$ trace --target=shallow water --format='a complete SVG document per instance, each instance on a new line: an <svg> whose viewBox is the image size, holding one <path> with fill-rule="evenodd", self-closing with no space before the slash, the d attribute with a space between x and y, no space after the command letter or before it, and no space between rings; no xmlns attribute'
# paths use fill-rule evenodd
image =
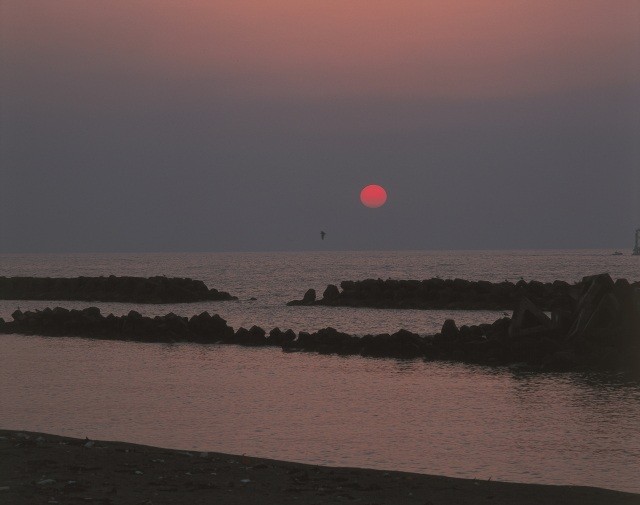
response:
<svg viewBox="0 0 640 505"><path fill-rule="evenodd" d="M7 319L16 308L33 309L59 305L71 308L83 308L90 304L99 307L103 313L124 314L133 309L145 315L163 315L171 312L188 317L205 310L221 315L232 327L259 325L268 331L276 326L297 331L314 331L329 326L351 334L394 332L402 328L422 334L432 334L438 331L446 318L454 318L458 324L489 323L502 316L502 311L445 311L389 310L315 307L286 307L286 301L300 299L308 288L315 288L319 297L329 283L370 278L423 279L434 277L497 281L518 279L548 281L559 279L574 282L586 275L608 271L614 278L624 277L632 281L640 280L640 256L611 256L611 251L593 250L571 251L425 251L278 253L154 254L0 255L0 276L39 276L62 277L109 275L153 276L158 275L189 277L202 280L210 287L230 292L241 300L234 302L206 302L190 304L146 305L89 302L22 301L0 300L0 317Z"/></svg>
<svg viewBox="0 0 640 505"><path fill-rule="evenodd" d="M394 469L456 476L527 482L589 485L640 492L636 471L640 464L640 383L617 375L527 374L455 364L327 356L228 346L185 344L169 345L1 335L0 340L0 427L112 439L186 449L219 451L315 463ZM133 309L146 315L218 313L234 327L255 325L310 332L328 326L353 334L392 332L404 328L424 334L437 332L446 318L453 317L460 325L494 321L502 312L391 310L285 306L286 301L301 298L307 288L315 288L320 296L328 283L369 278L423 279L432 277L501 280L580 280L582 276L605 272L634 281L640 280L640 257L611 256L611 251L487 251L483 252L423 252L323 253L0 255L0 275L72 276L89 275L189 276L240 297L240 301L169 305L142 305L75 302L0 301L0 317L8 318L17 307L26 310L59 305L74 309L95 305L105 313L123 314Z"/></svg>
<svg viewBox="0 0 640 505"><path fill-rule="evenodd" d="M2 400L0 427L49 432L69 436L134 442L189 450L218 451L319 464L390 469L472 478L527 482L584 485L640 492L637 473L640 456L640 385L621 376L516 374L504 369L496 370L455 364L329 356L227 346L185 344L167 345L7 335L0 336L0 396Z"/></svg>

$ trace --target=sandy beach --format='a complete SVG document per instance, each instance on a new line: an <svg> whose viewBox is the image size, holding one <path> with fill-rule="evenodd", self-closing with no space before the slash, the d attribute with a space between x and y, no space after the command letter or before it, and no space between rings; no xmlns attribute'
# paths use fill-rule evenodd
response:
<svg viewBox="0 0 640 505"><path fill-rule="evenodd" d="M173 450L120 442L85 440L40 433L0 430L0 502L14 505L83 503L156 505L165 504L306 504L355 503L372 505L527 504L608 504L640 504L640 495L588 487L539 485L473 480L391 471L316 466L236 455Z"/></svg>

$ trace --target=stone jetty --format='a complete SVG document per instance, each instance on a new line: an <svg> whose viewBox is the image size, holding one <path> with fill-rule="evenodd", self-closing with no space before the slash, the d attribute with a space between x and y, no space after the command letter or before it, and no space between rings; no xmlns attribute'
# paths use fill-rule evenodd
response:
<svg viewBox="0 0 640 505"><path fill-rule="evenodd" d="M614 282L608 274L584 277L580 284L581 290L569 308L555 309L550 317L531 300L522 297L511 317L498 318L494 323L458 327L454 320L446 320L438 334L424 336L402 329L392 334L353 336L329 327L310 333L275 328L268 332L257 326L234 330L219 316L205 312L189 318L171 314L150 318L133 311L123 316L103 316L98 308L92 307L83 310L51 309L12 313L13 320L6 322L0 319L0 333L14 333L53 336L74 336L149 342L188 342L234 344L246 346L277 346L288 352L304 351L331 354L408 359L416 358L450 360L487 365L514 365L552 371L605 369L610 370L640 370L640 289L623 279Z"/></svg>
<svg viewBox="0 0 640 505"><path fill-rule="evenodd" d="M170 278L159 276L149 278L124 276L120 277L111 275L107 277L46 278L40 277L0 277L0 299L9 300L47 300L121 302L126 303L178 303L208 301L237 300L227 292L207 288L203 281L186 278Z"/></svg>
<svg viewBox="0 0 640 505"><path fill-rule="evenodd" d="M304 306L315 305L402 309L450 309L473 310L515 310L521 298L527 298L543 310L548 311L559 308L570 308L572 299L579 295L583 287L580 283L572 284L562 281L547 283L521 280L515 283L507 281L496 283L485 281L472 281L461 279L448 279L432 278L425 280L395 280L369 279L358 281L344 281L340 283L340 289L335 285L328 285L321 298L317 299L316 291L310 288L301 299L288 302L290 306Z"/></svg>

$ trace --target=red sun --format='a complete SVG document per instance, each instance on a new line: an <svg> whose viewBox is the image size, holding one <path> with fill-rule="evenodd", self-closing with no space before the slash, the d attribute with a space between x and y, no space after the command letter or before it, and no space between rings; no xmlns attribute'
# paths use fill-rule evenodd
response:
<svg viewBox="0 0 640 505"><path fill-rule="evenodd" d="M386 190L381 186L372 184L363 188L360 193L360 199L363 205L370 208L376 208L380 207L385 204L387 199L387 195Z"/></svg>

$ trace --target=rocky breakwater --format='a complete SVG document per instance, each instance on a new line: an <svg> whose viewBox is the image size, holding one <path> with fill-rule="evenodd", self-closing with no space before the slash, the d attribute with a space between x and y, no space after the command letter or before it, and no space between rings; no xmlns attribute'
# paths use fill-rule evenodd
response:
<svg viewBox="0 0 640 505"><path fill-rule="evenodd" d="M184 303L204 301L237 300L227 292L207 288L203 281L186 278L170 278L159 276L149 278L124 276L120 277L111 275L107 277L46 278L38 277L0 277L0 299L9 300L67 300L136 303Z"/></svg>
<svg viewBox="0 0 640 505"><path fill-rule="evenodd" d="M368 279L360 281L344 281L340 283L340 289L334 285L328 285L321 299L317 299L316 291L310 288L300 300L289 301L287 305L314 305L406 309L451 309L474 310L514 310L521 298L526 297L544 310L550 311L555 308L570 308L573 298L581 292L582 286L560 281L545 283L534 281L527 282L523 280L514 283L506 281L497 283L485 281L470 281L462 279L446 279L433 278L426 280L396 280Z"/></svg>
<svg viewBox="0 0 640 505"><path fill-rule="evenodd" d="M126 316L102 315L95 306L83 310L47 309L40 311L14 312L13 321L5 322L0 318L0 333L15 333L60 336L74 336L155 342L191 342L233 344L248 346L277 346L288 352L302 351L330 354L409 359L448 360L489 365L515 365L519 367L553 371L586 370L640 370L640 288L622 279L614 282L608 274L583 278L581 290L569 308L555 309L550 317L529 299L523 298L511 317L502 317L493 323L458 327L453 320L445 321L439 334L425 336L405 330L390 334L355 336L328 327L313 333L286 331L275 328L268 333L258 326L234 330L218 315L211 316L207 312L188 318L171 314L150 318L133 311Z"/></svg>
<svg viewBox="0 0 640 505"><path fill-rule="evenodd" d="M543 311L549 304L544 302L541 307L526 297L520 299L512 317L503 317L493 323L458 327L453 319L445 321L440 333L424 336L404 330L392 334L368 335L358 338L328 328L312 334L301 333L296 340L285 344L285 350L313 351L322 353L359 354L364 356L450 360L489 365L512 365L550 371L606 369L611 370L640 370L640 284L631 284L623 279L614 282L607 273L585 278L573 287L570 300L554 309L550 317Z"/></svg>
<svg viewBox="0 0 640 505"><path fill-rule="evenodd" d="M171 313L163 316L148 317L132 310L127 315L117 316L111 314L104 316L98 307L90 307L80 310L57 307L31 311L16 310L12 313L12 321L5 321L0 317L0 334L18 334L60 337L77 337L127 341L168 343L183 342L235 344L249 346L283 346L297 339L296 333L291 330L282 331L276 327L268 333L260 327L254 326L247 330L241 327L236 331L222 318L217 314L211 315L206 311L188 318Z"/></svg>
<svg viewBox="0 0 640 505"><path fill-rule="evenodd" d="M0 317L0 333L12 333L49 336L74 336L90 338L137 341L142 342L192 342L211 343L227 339L234 334L233 329L227 325L225 320L217 315L212 316L207 312L188 318L171 313L164 316L148 317L134 311L122 316L115 316L111 314L104 316L97 307L90 307L81 310L57 308L23 312L17 309L12 315L13 321L5 322Z"/></svg>

